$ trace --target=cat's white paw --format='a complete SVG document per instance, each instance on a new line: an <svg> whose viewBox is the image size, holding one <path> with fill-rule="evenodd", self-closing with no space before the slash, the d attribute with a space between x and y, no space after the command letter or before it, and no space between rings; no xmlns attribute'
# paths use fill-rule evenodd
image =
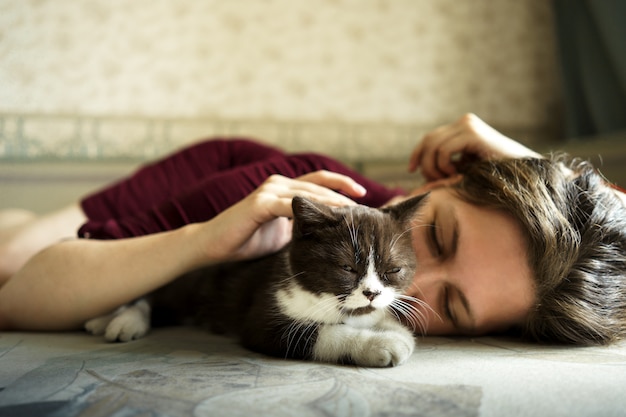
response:
<svg viewBox="0 0 626 417"><path fill-rule="evenodd" d="M112 320L108 325L104 334L106 340L110 342L118 341L122 342L126 342L143 337L149 331L149 319L138 309L133 306L126 309Z"/></svg>
<svg viewBox="0 0 626 417"><path fill-rule="evenodd" d="M150 305L144 300L140 300L133 304L128 306L123 306L110 315L98 317L88 321L85 325L86 330L95 335L104 335L106 341L113 342L117 341L126 342L143 337L150 330Z"/></svg>
<svg viewBox="0 0 626 417"><path fill-rule="evenodd" d="M115 313L108 315L97 317L86 322L84 326L85 330L91 334L96 335L103 335L105 332L107 327L111 321L115 317Z"/></svg>
<svg viewBox="0 0 626 417"><path fill-rule="evenodd" d="M412 336L408 337L405 333L394 331L383 331L381 332L372 334L364 338L362 349L355 349L352 355L352 359L355 364L359 366L378 367L384 367L397 366L403 363L410 357L414 350L415 345L415 341Z"/></svg>
<svg viewBox="0 0 626 417"><path fill-rule="evenodd" d="M313 355L316 360L331 362L340 362L348 357L351 362L358 366L375 367L386 367L400 365L410 357L415 347L415 340L413 334L407 329L402 327L382 329L365 329L355 328L345 325L329 325L320 327L313 351Z"/></svg>

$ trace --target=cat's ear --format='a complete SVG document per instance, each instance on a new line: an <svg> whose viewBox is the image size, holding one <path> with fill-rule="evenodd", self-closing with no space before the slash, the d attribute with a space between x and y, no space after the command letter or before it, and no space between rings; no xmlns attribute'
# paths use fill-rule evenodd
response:
<svg viewBox="0 0 626 417"><path fill-rule="evenodd" d="M410 220L426 200L425 199L429 193L425 193L414 197L412 197L397 204L380 209L384 212L388 213L395 219L401 222L406 222Z"/></svg>
<svg viewBox="0 0 626 417"><path fill-rule="evenodd" d="M293 236L303 236L309 234L323 226L327 226L340 220L340 216L330 207L320 203L307 199L303 197L295 196L292 201L292 209L294 213Z"/></svg>

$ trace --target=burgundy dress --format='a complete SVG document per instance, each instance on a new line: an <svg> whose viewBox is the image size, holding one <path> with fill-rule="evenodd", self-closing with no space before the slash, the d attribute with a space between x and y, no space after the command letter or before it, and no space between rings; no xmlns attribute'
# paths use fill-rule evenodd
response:
<svg viewBox="0 0 626 417"><path fill-rule="evenodd" d="M279 174L292 178L322 169L348 175L367 189L367 194L356 202L373 207L379 207L393 197L402 193L401 189L390 189L361 175L329 157L313 153L287 154L278 149L246 139L214 139L200 142L172 154L156 162L146 165L129 177L84 198L81 203L88 220L79 230L78 237L100 239L114 239L144 235L178 228L190 223L206 221L242 199L254 190L272 174Z"/></svg>

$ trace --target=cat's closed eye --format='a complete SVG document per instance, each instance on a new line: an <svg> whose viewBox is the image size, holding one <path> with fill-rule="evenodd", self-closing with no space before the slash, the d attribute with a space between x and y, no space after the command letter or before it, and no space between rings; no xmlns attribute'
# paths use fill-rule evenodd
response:
<svg viewBox="0 0 626 417"><path fill-rule="evenodd" d="M390 278L401 272L402 269L399 267L394 267L385 271L382 277L385 282L387 282L391 279Z"/></svg>
<svg viewBox="0 0 626 417"><path fill-rule="evenodd" d="M351 273L356 273L356 271L352 266L347 264L344 264L340 267L344 270Z"/></svg>

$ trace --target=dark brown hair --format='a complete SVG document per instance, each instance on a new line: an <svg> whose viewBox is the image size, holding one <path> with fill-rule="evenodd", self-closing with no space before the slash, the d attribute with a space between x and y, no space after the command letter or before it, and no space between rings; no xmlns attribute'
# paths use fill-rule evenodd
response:
<svg viewBox="0 0 626 417"><path fill-rule="evenodd" d="M563 154L546 158L508 159L481 161L467 166L463 180L456 187L459 196L468 202L508 212L519 222L526 236L527 255L535 280L536 304L519 330L527 339L547 343L564 343L582 345L605 344L626 337L626 208L597 171L587 162L567 159Z"/></svg>

